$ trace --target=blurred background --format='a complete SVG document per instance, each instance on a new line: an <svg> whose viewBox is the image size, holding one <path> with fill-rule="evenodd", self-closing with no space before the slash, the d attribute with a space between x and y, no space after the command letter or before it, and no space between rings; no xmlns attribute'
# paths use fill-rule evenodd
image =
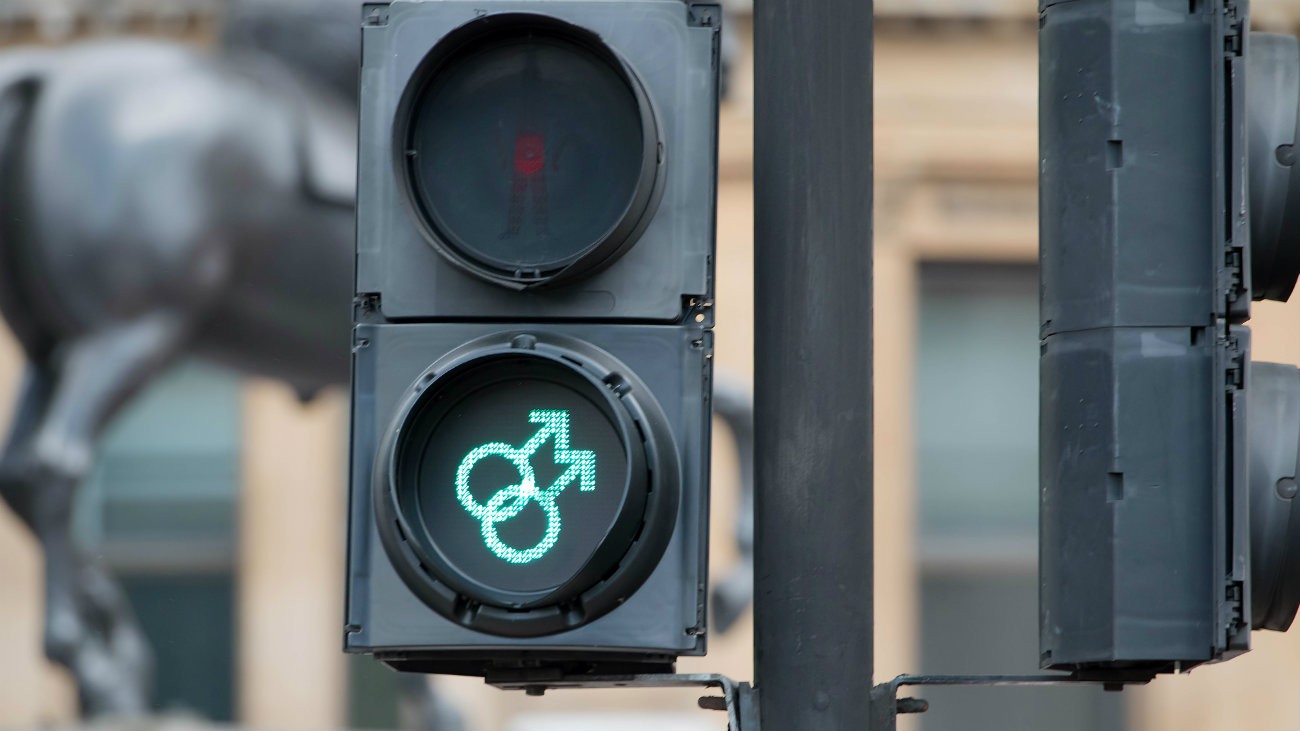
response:
<svg viewBox="0 0 1300 731"><path fill-rule="evenodd" d="M876 0L876 680L902 673L1035 672L1037 664L1037 363L1036 6L1029 0ZM189 358L152 382L113 423L77 501L76 539L117 575L156 654L153 706L170 714L264 729L398 728L397 676L368 658L346 657L341 652L347 397L338 387L305 404L288 387ZM1111 695L1095 689L937 689L927 693L932 711L905 721L913 729L1110 729L1292 729L1300 727L1300 632L1257 636L1248 657ZM733 60L722 116L718 214L717 367L740 384L752 373L752 131L751 4L727 1ZM32 535L6 507L0 512L0 728L74 725L77 695L68 677L42 655L43 561ZM496 691L473 679L437 679L437 688L476 731L617 729L675 731L725 728L723 715L697 710L693 691L556 691L540 699ZM0 46L59 45L112 35L144 35L215 50L229 6L221 0L0 0ZM720 426L714 456L711 572L720 578L737 560L732 537L738 478L736 457ZM1300 364L1300 303L1255 306L1256 358ZM749 613L726 634L711 636L709 657L682 660L678 670L752 677ZM0 326L0 429L6 424L23 364L18 346ZM1300 33L1300 2L1254 0L1256 28Z"/></svg>

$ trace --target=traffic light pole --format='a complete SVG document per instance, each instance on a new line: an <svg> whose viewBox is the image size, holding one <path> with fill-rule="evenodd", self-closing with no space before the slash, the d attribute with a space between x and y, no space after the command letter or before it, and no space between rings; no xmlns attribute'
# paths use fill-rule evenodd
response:
<svg viewBox="0 0 1300 731"><path fill-rule="evenodd" d="M767 731L843 731L867 727L873 658L872 531L872 1L828 0L811 9L805 0L761 0L755 3L756 101L755 133L756 279L755 387L756 407L755 676L762 722Z"/></svg>

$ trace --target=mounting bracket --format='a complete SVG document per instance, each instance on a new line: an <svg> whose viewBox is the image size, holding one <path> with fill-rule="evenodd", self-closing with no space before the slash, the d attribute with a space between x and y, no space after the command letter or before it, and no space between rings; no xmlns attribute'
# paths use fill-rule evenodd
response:
<svg viewBox="0 0 1300 731"><path fill-rule="evenodd" d="M889 682L875 686L871 692L871 708L870 731L895 731L897 715L928 711L929 703L921 698L898 698L898 689L905 686L1044 686L1088 684L1101 686L1108 691L1120 691L1125 685L1149 683L1153 675L1140 671L1129 674L1107 671L1104 675L1079 672L1067 675L900 675Z"/></svg>
<svg viewBox="0 0 1300 731"><path fill-rule="evenodd" d="M704 696L699 699L699 706L704 709L726 711L729 731L760 731L756 691L748 682L738 682L719 674L640 674L595 676L575 675L562 675L550 678L536 676L524 672L519 674L503 674L487 677L487 684L503 690L521 690L530 695L541 695L550 690L576 689L713 687L722 690L722 696Z"/></svg>

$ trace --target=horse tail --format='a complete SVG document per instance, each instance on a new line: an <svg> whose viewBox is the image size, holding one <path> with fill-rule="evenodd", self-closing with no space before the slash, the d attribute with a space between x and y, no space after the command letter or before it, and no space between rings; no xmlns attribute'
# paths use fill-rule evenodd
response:
<svg viewBox="0 0 1300 731"><path fill-rule="evenodd" d="M34 113L49 66L49 52L35 49L21 49L0 54L0 312L31 361L43 363L55 346L54 336L34 321L20 262L21 252L26 234L28 200L26 182L30 180L25 159Z"/></svg>

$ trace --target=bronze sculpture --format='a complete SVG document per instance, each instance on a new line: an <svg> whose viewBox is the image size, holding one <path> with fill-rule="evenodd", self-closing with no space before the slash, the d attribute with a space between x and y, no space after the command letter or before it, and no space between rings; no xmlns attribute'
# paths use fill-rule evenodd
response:
<svg viewBox="0 0 1300 731"><path fill-rule="evenodd" d="M145 711L150 655L111 576L79 552L69 533L75 489L89 471L102 427L144 384L182 355L194 354L285 381L305 396L348 379L347 307L352 254L355 140L355 43L338 45L337 31L356 33L353 4L332 3L333 17L319 4L297 17L251 4L230 23L221 56L174 44L140 41L100 42L58 49L7 52L0 62L0 309L23 348L28 364L9 438L0 454L0 494L39 538L46 554L46 654L74 676L83 712L89 715ZM277 56L275 28L293 27L292 52Z"/></svg>

